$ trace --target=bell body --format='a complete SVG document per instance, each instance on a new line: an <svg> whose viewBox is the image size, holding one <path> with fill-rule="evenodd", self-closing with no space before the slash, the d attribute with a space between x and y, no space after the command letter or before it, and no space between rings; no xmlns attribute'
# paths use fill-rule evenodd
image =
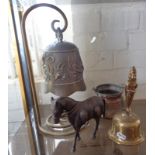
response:
<svg viewBox="0 0 155 155"><path fill-rule="evenodd" d="M110 139L117 143L117 144L130 145L135 145L140 143L145 140L144 139L141 130L141 124L140 120L136 114L132 112L128 112L125 110L116 114L113 118L112 122L112 126L108 133Z"/></svg>
<svg viewBox="0 0 155 155"><path fill-rule="evenodd" d="M42 58L43 62L43 67L45 78L45 93L51 92L59 96L68 96L75 92L76 91L84 91L86 88L83 78L83 72L84 68L81 60L78 48L73 44L68 42L60 41L59 41L54 44L49 45L45 50L45 52Z"/></svg>

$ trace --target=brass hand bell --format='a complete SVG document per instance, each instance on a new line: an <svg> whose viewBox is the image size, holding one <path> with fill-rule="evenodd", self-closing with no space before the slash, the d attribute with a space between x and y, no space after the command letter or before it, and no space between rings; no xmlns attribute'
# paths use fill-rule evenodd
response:
<svg viewBox="0 0 155 155"><path fill-rule="evenodd" d="M136 114L131 111L131 104L133 100L134 95L137 87L136 78L136 68L134 67L132 67L129 73L128 81L125 87L125 91L126 105L127 105L126 109L114 115L112 122L112 126L108 133L109 138L118 144L129 145L135 145L144 141L144 138L141 129L141 122L139 118Z"/></svg>

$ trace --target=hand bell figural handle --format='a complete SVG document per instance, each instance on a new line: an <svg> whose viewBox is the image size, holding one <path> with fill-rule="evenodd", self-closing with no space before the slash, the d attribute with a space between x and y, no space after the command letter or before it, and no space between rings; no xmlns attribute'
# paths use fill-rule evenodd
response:
<svg viewBox="0 0 155 155"><path fill-rule="evenodd" d="M126 109L129 113L131 110L131 104L133 100L133 98L135 94L137 86L137 81L136 68L133 66L130 70L129 72L128 81L125 87L125 91L126 105L127 105Z"/></svg>

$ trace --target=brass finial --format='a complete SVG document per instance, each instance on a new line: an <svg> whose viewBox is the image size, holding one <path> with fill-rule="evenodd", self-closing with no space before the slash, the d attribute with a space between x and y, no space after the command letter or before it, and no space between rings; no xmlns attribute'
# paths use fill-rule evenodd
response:
<svg viewBox="0 0 155 155"><path fill-rule="evenodd" d="M136 78L137 80L136 75L137 77L136 73L136 69L134 65L130 70L129 72L128 81L125 87L125 94L127 106L127 109L126 109L129 113L131 110L131 104L137 87L137 83Z"/></svg>

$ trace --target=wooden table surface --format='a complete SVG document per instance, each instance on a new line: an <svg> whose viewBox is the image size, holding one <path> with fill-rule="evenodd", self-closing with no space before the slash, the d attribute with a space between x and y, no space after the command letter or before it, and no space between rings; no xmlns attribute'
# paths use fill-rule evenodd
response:
<svg viewBox="0 0 155 155"><path fill-rule="evenodd" d="M146 141L145 141L140 144L133 146L127 146L119 145L115 143L109 139L107 133L109 129L111 126L111 120L103 119L101 119L100 122L99 129L97 133L97 136L95 140L92 139L92 135L95 125L95 121L91 120L87 126L80 132L82 140L77 142L77 149L75 153L72 152L72 146L74 138L74 135L67 136L56 138L57 137L54 138L50 136L44 136L44 145L45 155L145 155L146 153ZM23 124L20 128L15 136L10 143L10 152L14 155L31 155L31 148L27 134L26 125L24 122ZM144 133L144 137L145 136L146 128L145 123L146 125L146 105L144 100L142 101L134 101L133 105L132 106L132 110L140 117L141 121L142 129ZM46 113L46 111L43 112Z"/></svg>

